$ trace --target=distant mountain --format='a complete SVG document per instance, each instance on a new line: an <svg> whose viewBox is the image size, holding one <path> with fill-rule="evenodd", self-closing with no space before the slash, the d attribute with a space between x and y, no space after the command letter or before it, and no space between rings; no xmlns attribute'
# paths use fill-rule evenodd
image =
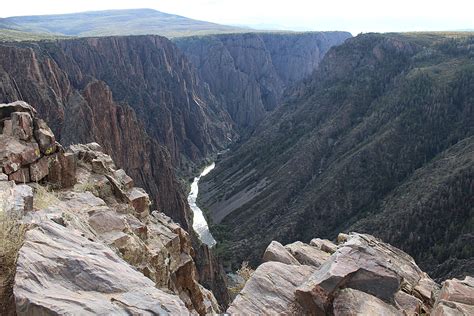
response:
<svg viewBox="0 0 474 316"><path fill-rule="evenodd" d="M132 9L128 10L118 10L96 11L67 14L11 17L0 20L0 29L4 24L8 28L14 27L14 29L30 32L43 33L51 33L60 35L75 36L95 36L118 35L136 35L155 34L170 37L174 37L188 35L195 35L225 33L231 33L248 31L251 29L223 25L202 21L192 19L176 15L165 13L151 9Z"/></svg>
<svg viewBox="0 0 474 316"><path fill-rule="evenodd" d="M24 27L6 19L0 19L0 41L32 41L55 38L62 37L65 36L60 36L50 33L46 33L42 32L42 33L32 31Z"/></svg>
<svg viewBox="0 0 474 316"><path fill-rule="evenodd" d="M200 198L203 209L207 210L216 225L212 228L222 255L236 266L245 261L258 262L269 242L276 240L286 244L297 240L308 241L315 235L334 240L339 231L358 231L373 234L410 253L433 277L440 278L471 274L474 260L474 190L474 56L472 48L474 37L468 36L452 38L438 34L365 34L346 40L342 45L331 48L325 55L311 79L304 82L258 126L250 139L239 144L218 162L215 170L200 182Z"/></svg>

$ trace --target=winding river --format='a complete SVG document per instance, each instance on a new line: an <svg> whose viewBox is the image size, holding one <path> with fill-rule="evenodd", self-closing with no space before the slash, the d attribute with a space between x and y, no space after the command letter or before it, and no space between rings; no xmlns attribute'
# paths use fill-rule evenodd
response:
<svg viewBox="0 0 474 316"><path fill-rule="evenodd" d="M197 206L196 202L198 195L199 190L198 185L200 178L206 175L215 168L215 163L213 163L206 167L198 177L195 177L193 182L191 186L191 190L188 196L188 203L193 213L193 230L197 233L199 237L202 242L210 247L216 246L216 241L213 237L209 229L208 224L201 209Z"/></svg>

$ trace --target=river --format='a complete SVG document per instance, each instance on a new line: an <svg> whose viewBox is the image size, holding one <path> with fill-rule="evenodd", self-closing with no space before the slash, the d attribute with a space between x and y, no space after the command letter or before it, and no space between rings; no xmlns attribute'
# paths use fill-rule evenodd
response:
<svg viewBox="0 0 474 316"><path fill-rule="evenodd" d="M198 196L199 186L198 188L199 180L215 168L215 163L213 163L206 167L199 176L194 178L188 198L188 203L193 213L193 229L198 235L201 241L202 242L210 247L216 246L216 241L213 237L209 229L208 224L201 209L197 206L196 201Z"/></svg>

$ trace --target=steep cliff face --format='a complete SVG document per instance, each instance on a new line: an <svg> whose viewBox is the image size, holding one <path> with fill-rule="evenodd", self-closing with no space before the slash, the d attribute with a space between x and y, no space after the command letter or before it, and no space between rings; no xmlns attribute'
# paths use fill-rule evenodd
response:
<svg viewBox="0 0 474 316"><path fill-rule="evenodd" d="M353 229L374 233L413 255L422 267L439 278L472 274L472 232L473 124L473 89L474 79L472 38L446 39L439 36L378 35L368 34L350 40L328 52L312 78L301 85L255 132L250 140L229 153L200 184L203 206L209 209L217 226L213 233L217 240L221 239L227 247L223 250L235 264L251 259L258 262L266 244L275 239L286 243L296 240L308 241L314 234L333 239L338 231ZM448 270L455 271L455 275L449 275Z"/></svg>
<svg viewBox="0 0 474 316"><path fill-rule="evenodd" d="M177 45L195 65L204 81L208 83L212 92L225 107L238 126L243 130L247 127L252 127L263 118L266 112L272 110L279 104L285 88L310 75L317 67L321 59L331 46L340 44L352 35L345 32L320 32L316 33L287 34L269 33L253 33L180 38L174 40Z"/></svg>
<svg viewBox="0 0 474 316"><path fill-rule="evenodd" d="M105 81L114 94L115 100L130 105L144 123L147 133L170 151L174 163L178 167L183 160L189 159L195 162L229 143L234 136L228 115L219 107L207 88L200 81L187 60L169 40L156 36L92 38L57 42L57 47L43 46L61 67L65 69L75 87L83 88L92 77Z"/></svg>
<svg viewBox="0 0 474 316"><path fill-rule="evenodd" d="M31 44L1 44L0 70L2 78L0 85L0 99L6 102L22 99L33 104L48 122L60 141L66 144L95 141L99 142L138 183L149 191L158 208L182 224L184 228L190 228L184 196L176 181L172 168L188 160L196 162L225 145L234 136L227 114L218 108L208 90L198 84L196 76L191 70L189 64L172 43L163 38L151 36L142 37L89 39Z"/></svg>

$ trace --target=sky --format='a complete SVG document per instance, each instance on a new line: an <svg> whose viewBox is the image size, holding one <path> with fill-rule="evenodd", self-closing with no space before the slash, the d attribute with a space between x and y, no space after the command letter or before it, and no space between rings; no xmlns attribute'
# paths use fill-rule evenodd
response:
<svg viewBox="0 0 474 316"><path fill-rule="evenodd" d="M244 25L256 28L267 29L284 29L302 31L316 30L320 31L335 30L342 30L349 31L354 35L363 32L416 31L455 30L474 29L474 0L452 0L448 1L430 0L406 0L388 1L360 0L356 1L344 0L272 0L88 0L3 0L0 9L0 17L49 14L68 13L97 10L115 9L148 8L201 20L230 25Z"/></svg>

